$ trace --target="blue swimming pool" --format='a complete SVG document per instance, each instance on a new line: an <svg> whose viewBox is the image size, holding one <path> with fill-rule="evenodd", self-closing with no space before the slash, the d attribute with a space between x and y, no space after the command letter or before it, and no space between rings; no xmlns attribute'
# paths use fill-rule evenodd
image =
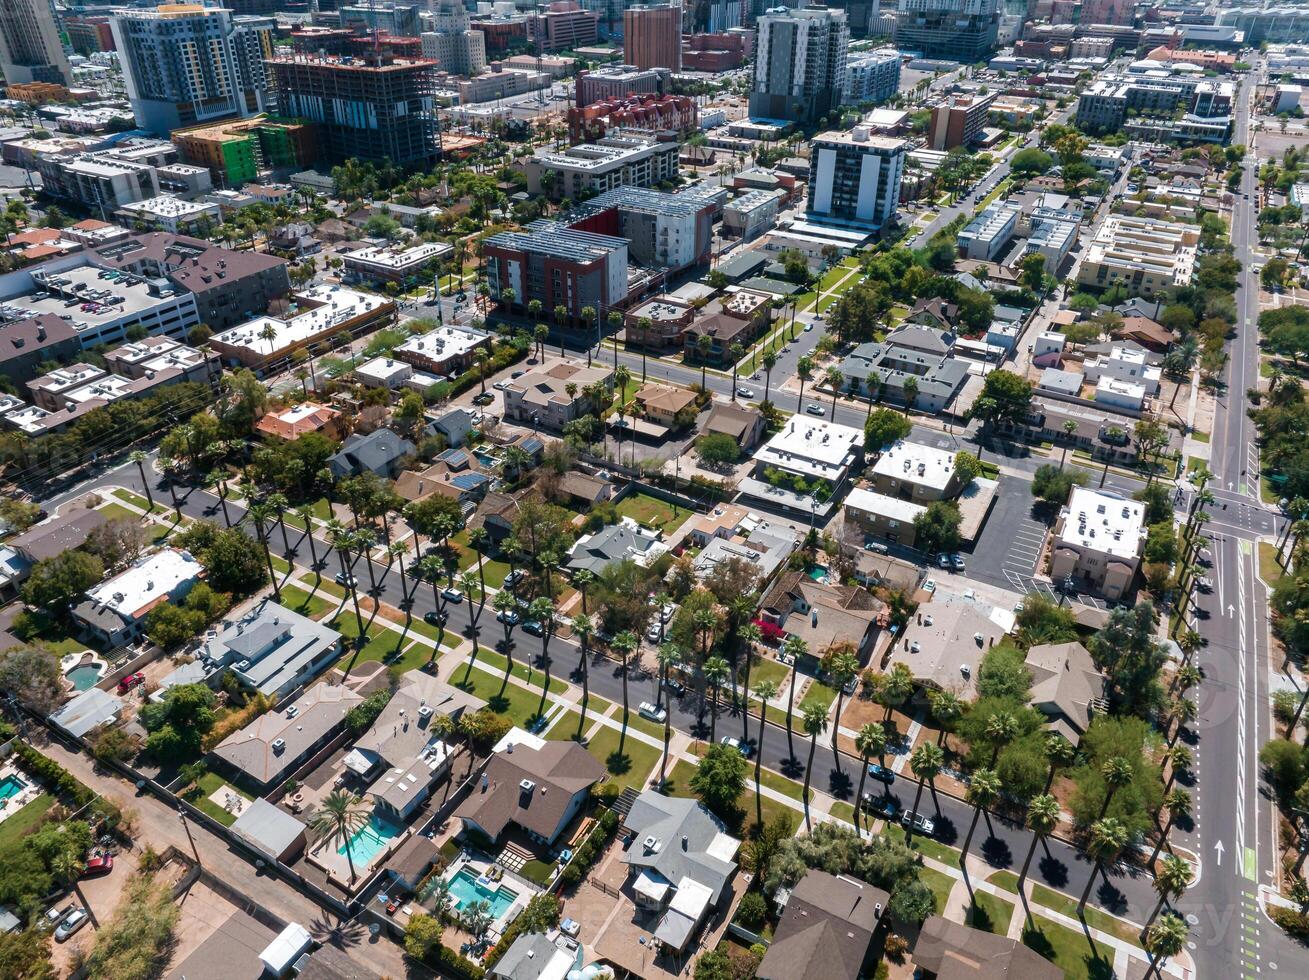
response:
<svg viewBox="0 0 1309 980"><path fill-rule="evenodd" d="M478 901L489 901L493 917L498 919L506 913L517 897L517 893L503 886L488 887L480 884L476 873L466 867L460 869L450 881L450 893L454 900L454 906L457 910Z"/></svg>
<svg viewBox="0 0 1309 980"><path fill-rule="evenodd" d="M85 691L94 686L99 680L103 669L94 663L75 667L67 671L65 675L76 691Z"/></svg>
<svg viewBox="0 0 1309 980"><path fill-rule="evenodd" d="M19 794L26 788L26 784L15 775L7 775L0 782L0 801L5 801Z"/></svg>
<svg viewBox="0 0 1309 980"><path fill-rule="evenodd" d="M369 821L352 835L349 842L350 857L357 864L367 865L375 856L389 845L390 841L402 833L403 828L381 817L375 811L370 817ZM344 857L347 852L347 844L342 844L336 852Z"/></svg>

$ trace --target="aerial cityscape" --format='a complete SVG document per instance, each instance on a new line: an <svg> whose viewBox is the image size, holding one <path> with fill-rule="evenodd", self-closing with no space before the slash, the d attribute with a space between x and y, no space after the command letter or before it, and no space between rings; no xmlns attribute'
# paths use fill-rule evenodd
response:
<svg viewBox="0 0 1309 980"><path fill-rule="evenodd" d="M1309 3L1193 0L194 0L0 0L0 978L7 980L419 980L1260 980L1309 977Z"/></svg>

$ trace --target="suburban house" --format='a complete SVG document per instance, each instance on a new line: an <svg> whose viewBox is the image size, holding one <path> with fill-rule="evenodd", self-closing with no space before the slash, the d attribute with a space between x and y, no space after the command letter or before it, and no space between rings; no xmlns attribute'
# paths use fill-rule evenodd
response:
<svg viewBox="0 0 1309 980"><path fill-rule="evenodd" d="M566 568L571 572L585 570L597 574L609 566L630 559L644 567L667 551L660 532L646 528L630 518L623 518L619 524L605 526L597 532L580 536L570 551Z"/></svg>
<svg viewBox="0 0 1309 980"><path fill-rule="evenodd" d="M472 414L463 408L455 408L445 413L433 421L425 428L428 435L440 435L445 438L448 447L461 447L468 439L475 427Z"/></svg>
<svg viewBox="0 0 1309 980"><path fill-rule="evenodd" d="M312 680L337 659L341 648L341 635L335 630L289 609L270 598L261 601L204 643L199 653L199 660L211 675L229 670L244 687L255 690L276 702L296 691Z"/></svg>
<svg viewBox="0 0 1309 980"><path fill-rule="evenodd" d="M7 540L5 544L31 563L55 557L83 545L93 530L107 523L108 519L102 511L86 509L62 514L55 518L33 526L26 531Z"/></svg>
<svg viewBox="0 0 1309 980"><path fill-rule="evenodd" d="M1115 600L1122 598L1130 589L1140 562L1146 536L1143 504L1109 491L1074 486L1067 505L1060 514L1054 530L1054 542L1051 548L1050 576L1057 585L1069 580L1077 587L1098 592L1107 598Z"/></svg>
<svg viewBox="0 0 1309 980"><path fill-rule="evenodd" d="M544 934L522 932L486 975L494 980L564 980L572 972L580 970L583 956L582 948L576 943L561 935L556 939L551 939Z"/></svg>
<svg viewBox="0 0 1309 980"><path fill-rule="evenodd" d="M340 479L367 471L381 477L394 478L398 472L403 459L414 454L416 449L413 443L387 428L380 428L366 435L355 434L346 439L338 453L328 459L328 465L334 477Z"/></svg>
<svg viewBox="0 0 1309 980"><path fill-rule="evenodd" d="M728 537L710 533L700 553L694 557L694 566L697 576L704 577L721 563L735 559L746 562L755 568L760 587L765 588L799 546L799 536L794 529L784 524L774 524L751 512L741 519Z"/></svg>
<svg viewBox="0 0 1309 980"><path fill-rule="evenodd" d="M903 322L937 329L949 333L953 333L958 315L958 307L941 297L919 299L904 318Z"/></svg>
<svg viewBox="0 0 1309 980"><path fill-rule="evenodd" d="M635 394L634 399L645 418L650 421L670 429L677 427L677 415L687 409L695 410L696 396L691 390L659 384L650 383L645 385Z"/></svg>
<svg viewBox="0 0 1309 980"><path fill-rule="evenodd" d="M1175 333L1149 317L1136 315L1124 316L1120 325L1112 329L1111 336L1114 340L1132 341L1155 353L1164 353L1176 340Z"/></svg>
<svg viewBox="0 0 1309 980"><path fill-rule="evenodd" d="M848 642L861 663L868 655L887 607L861 587L828 584L816 581L803 571L784 572L761 602L760 615L763 621L779 628L788 636L797 636L805 642L809 655L816 663L830 648Z"/></svg>
<svg viewBox="0 0 1309 980"><path fill-rule="evenodd" d="M1025 945L1021 940L993 934L933 915L923 923L913 948L912 959L925 978L941 980L996 980L1000 978L1021 978L1025 980L1062 980L1065 974L1062 969Z"/></svg>
<svg viewBox="0 0 1309 980"><path fill-rule="evenodd" d="M519 504L516 498L497 491L491 491L486 494L475 513L468 523L470 529L481 527L488 532L490 546L497 551L500 544L512 535L514 522L518 516Z"/></svg>
<svg viewBox="0 0 1309 980"><path fill-rule="evenodd" d="M158 605L169 602L180 602L205 574L203 566L189 552L169 548L144 556L124 571L102 582L87 592L86 598L72 606L69 614L80 627L110 648L131 642L141 634L147 614Z"/></svg>
<svg viewBox="0 0 1309 980"><path fill-rule="evenodd" d="M734 439L745 453L753 452L766 432L767 424L762 412L754 405L736 402L724 402L714 401L702 427L702 434L724 434Z"/></svg>
<svg viewBox="0 0 1309 980"><path fill-rule="evenodd" d="M569 501L588 508L612 498L613 486L609 481L575 470L570 470L559 479L558 490L567 497Z"/></svg>
<svg viewBox="0 0 1309 980"><path fill-rule="evenodd" d="M893 645L889 659L906 663L916 683L923 688L952 691L962 698L972 698L976 692L975 674L982 655L1005 637L1012 626L1013 613L994 609L975 600L937 594L932 602L922 604L900 638Z"/></svg>
<svg viewBox="0 0 1309 980"><path fill-rule="evenodd" d="M580 810L594 784L605 776L607 769L578 743L570 741L546 741L515 727L502 739L488 763L478 784L456 810L455 815L463 821L465 829L475 831L494 841L512 824L533 840L548 846L553 844Z"/></svg>
<svg viewBox="0 0 1309 980"><path fill-rule="evenodd" d="M583 367L563 361L557 361L547 368L540 368L508 382L503 391L505 406L504 420L560 432L566 423L593 410L591 400L585 393L586 389L601 384L609 393L614 389L613 369L605 367Z"/></svg>
<svg viewBox="0 0 1309 980"><path fill-rule="evenodd" d="M1107 680L1096 667L1090 653L1078 642L1033 645L1028 651L1025 663L1032 677L1031 705L1049 718L1051 729L1076 746L1088 728L1093 714L1107 709Z"/></svg>
<svg viewBox="0 0 1309 980"><path fill-rule="evenodd" d="M294 816L262 798L256 798L247 805L230 828L232 833L244 840L253 847L276 861L289 863L306 847L307 826Z"/></svg>
<svg viewBox="0 0 1309 980"><path fill-rule="evenodd" d="M75 696L50 715L51 723L75 737L83 737L102 725L116 721L124 704L116 697L108 692L92 687Z"/></svg>
<svg viewBox="0 0 1309 980"><path fill-rule="evenodd" d="M779 900L783 909L770 946L756 972L758 980L856 980L873 972L879 948L873 941L889 901L890 894L859 879L844 875L834 875L818 870L810 870Z"/></svg>
<svg viewBox="0 0 1309 980"><path fill-rule="evenodd" d="M637 908L662 915L653 934L665 948L679 955L688 948L711 912L730 900L740 841L728 834L724 823L696 799L668 797L649 789L637 796L622 825L631 842L622 858L629 867L629 881Z"/></svg>
<svg viewBox="0 0 1309 980"><path fill-rule="evenodd" d="M244 781L263 794L280 784L336 736L342 729L349 711L364 701L364 696L347 687L320 681L289 705L261 715L242 729L229 736L209 753L217 767Z"/></svg>
<svg viewBox="0 0 1309 980"><path fill-rule="evenodd" d="M344 416L338 410L313 402L303 402L298 405L265 414L256 425L256 430L262 434L288 441L292 441L309 432L320 432L332 440L340 440L346 435L347 427Z"/></svg>

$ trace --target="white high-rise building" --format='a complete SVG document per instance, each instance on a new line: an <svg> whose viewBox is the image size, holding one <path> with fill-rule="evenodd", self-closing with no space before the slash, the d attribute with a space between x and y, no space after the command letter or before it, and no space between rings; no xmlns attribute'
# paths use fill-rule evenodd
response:
<svg viewBox="0 0 1309 980"><path fill-rule="evenodd" d="M873 135L866 125L858 125L850 132L823 132L812 140L808 216L814 220L876 230L881 228L896 212L908 143L902 139Z"/></svg>
<svg viewBox="0 0 1309 980"><path fill-rule="evenodd" d="M46 82L68 86L72 84L72 73L63 49L55 18L52 0L0 0L0 65L6 81L14 83Z"/></svg>
<svg viewBox="0 0 1309 980"><path fill-rule="evenodd" d="M435 30L421 34L423 56L438 62L443 71L470 77L481 73L486 66L485 37L481 31L470 30L470 14L460 0L435 0L432 10Z"/></svg>
<svg viewBox="0 0 1309 980"><path fill-rule="evenodd" d="M844 10L821 8L792 9L778 6L767 11L757 20L756 64L749 109L752 118L813 122L821 119L840 106L846 85L847 51L850 37Z"/></svg>
<svg viewBox="0 0 1309 980"><path fill-rule="evenodd" d="M190 5L140 9L115 9L111 25L135 119L140 127L165 136L171 130L226 118L247 116L267 110L270 91L263 60L272 57L272 35L276 21L267 17L233 17L228 9Z"/></svg>

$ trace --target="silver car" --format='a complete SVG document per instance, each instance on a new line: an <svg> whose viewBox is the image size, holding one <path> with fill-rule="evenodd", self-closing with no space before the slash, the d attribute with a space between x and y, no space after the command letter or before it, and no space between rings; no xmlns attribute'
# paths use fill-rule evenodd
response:
<svg viewBox="0 0 1309 980"><path fill-rule="evenodd" d="M57 942L64 942L82 928L89 920L89 913L85 908L79 907L66 917L63 920L55 930L54 937Z"/></svg>

